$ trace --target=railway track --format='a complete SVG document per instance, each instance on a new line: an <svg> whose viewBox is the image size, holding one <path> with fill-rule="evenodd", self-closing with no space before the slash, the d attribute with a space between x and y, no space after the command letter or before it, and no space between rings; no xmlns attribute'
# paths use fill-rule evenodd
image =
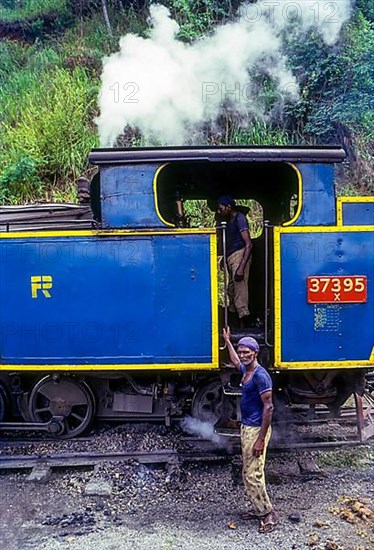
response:
<svg viewBox="0 0 374 550"><path fill-rule="evenodd" d="M127 462L148 465L163 465L167 468L181 467L184 463L199 462L215 462L230 461L241 453L239 443L232 444L225 448L220 447L206 440L187 438L190 444L195 443L194 447L180 450L168 449L149 451L75 452L50 452L44 448L43 452L39 453L36 447L34 454L10 454L12 446L8 446L7 454L3 454L4 442L0 443L0 471L10 471L40 468L60 469L81 468L93 468L98 464L114 462ZM359 441L347 440L336 441L311 442L300 442L287 445L280 445L275 442L270 445L269 454L276 454L283 451L315 449L313 450L327 450L359 446ZM21 442L17 442L17 449Z"/></svg>
<svg viewBox="0 0 374 550"><path fill-rule="evenodd" d="M141 451L135 452L117 452L107 453L103 452L87 453L70 453L33 456L34 455L1 456L0 461L0 470L13 470L28 469L43 465L52 468L70 468L91 467L104 462L113 462L122 461L126 462L135 461L141 464L169 464L178 462L178 452L171 450L158 450L160 451L148 452Z"/></svg>
<svg viewBox="0 0 374 550"><path fill-rule="evenodd" d="M148 451L138 451L94 452L52 453L46 452L38 454L4 454L0 455L0 471L55 469L86 468L93 468L98 464L119 462L136 463L146 465L162 465L169 470L177 469L185 463L198 462L215 462L229 460L238 452L240 448L220 449L215 445L207 441L200 440L195 448L181 450L167 449Z"/></svg>
<svg viewBox="0 0 374 550"><path fill-rule="evenodd" d="M149 448L153 447L152 432L153 428L147 425L145 433L149 433L149 441L145 448L142 442L142 435L136 440L138 428L130 425L124 425L107 431L101 426L96 433L67 440L34 434L37 437L29 437L25 432L0 438L0 471L22 470L40 468L92 468L101 463L118 462L134 462L147 465L163 465L167 468L177 467L187 462L201 462L228 461L240 454L239 428L220 429L220 434L227 437L217 438L212 429L212 440L207 440L195 435L181 435L176 432L178 439L173 441L173 435L168 434L159 447L164 450L155 450L139 451L134 449ZM339 420L330 418L329 411L294 409L292 419L274 423L272 439L269 448L269 454L275 454L280 452L310 450L328 450L353 447L362 444L357 436L355 407L345 406ZM130 448L126 437L132 428L135 439L131 440Z"/></svg>

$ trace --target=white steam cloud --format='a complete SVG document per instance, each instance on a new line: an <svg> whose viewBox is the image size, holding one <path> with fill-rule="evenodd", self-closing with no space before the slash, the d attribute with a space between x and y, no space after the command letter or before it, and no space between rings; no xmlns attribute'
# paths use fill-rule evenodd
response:
<svg viewBox="0 0 374 550"><path fill-rule="evenodd" d="M255 75L259 73L267 75L275 85L280 107L285 101L298 99L298 85L295 77L287 67L287 59L283 51L284 39L292 35L301 40L309 32L318 32L328 46L337 42L342 25L350 18L351 9L349 0L300 0L293 2L286 0L260 0L253 4L243 4L236 21L217 27L212 35L198 40L191 44L184 43L176 38L179 28L177 22L171 19L168 9L160 5L150 5L151 28L147 39L129 33L120 39L120 51L104 60L100 101L100 116L96 119L102 146L112 146L127 126L140 131L145 141L151 144L182 144L188 142L192 135L207 123L214 124L222 112L224 106L243 116L265 116L260 96L259 85Z"/></svg>
<svg viewBox="0 0 374 550"><path fill-rule="evenodd" d="M182 429L188 433L193 435L197 435L203 439L211 441L221 447L226 448L228 444L227 439L218 435L214 431L214 424L206 421L202 421L194 417L186 416L181 420L180 424Z"/></svg>

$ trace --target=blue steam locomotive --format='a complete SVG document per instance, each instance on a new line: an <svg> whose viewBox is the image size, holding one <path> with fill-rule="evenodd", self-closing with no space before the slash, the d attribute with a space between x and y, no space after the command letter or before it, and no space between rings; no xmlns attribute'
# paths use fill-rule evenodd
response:
<svg viewBox="0 0 374 550"><path fill-rule="evenodd" d="M213 227L190 227L182 206L188 200L201 201L213 210L218 196L229 193L236 199L253 200L261 205L264 223L261 232L253 240L253 255L249 286L249 308L256 322L245 329L231 326L234 339L246 335L255 336L261 345L261 361L274 375L276 400L285 406L293 403L324 404L335 413L352 393L362 395L366 371L374 366L374 197L336 197L334 185L334 165L344 160L344 151L338 147L179 147L169 148L96 149L91 152L90 161L99 168L91 184L92 220L77 220L76 207L67 208L62 221L56 212L39 221L1 214L0 247L0 428L29 429L33 426L70 438L84 431L95 417L105 419L164 419L166 424L188 412L200 418L219 417L234 393L235 381L221 337L222 326L227 323L227 307L217 261L222 232ZM235 403L229 416L236 415Z"/></svg>

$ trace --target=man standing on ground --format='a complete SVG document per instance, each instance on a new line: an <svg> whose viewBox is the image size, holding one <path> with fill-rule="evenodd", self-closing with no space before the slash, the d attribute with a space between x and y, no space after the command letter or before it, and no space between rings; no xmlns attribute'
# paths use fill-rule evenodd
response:
<svg viewBox="0 0 374 550"><path fill-rule="evenodd" d="M258 343L254 338L246 337L239 340L236 353L230 339L230 329L223 329L224 339L228 349L231 362L242 373L241 426L241 440L243 463L243 479L246 492L252 507L251 511L242 515L243 519L260 519L260 532L264 533L272 531L277 522L277 518L267 493L264 470L267 446L271 435L271 424L273 408L272 397L272 381L268 373L257 361L259 349Z"/></svg>
<svg viewBox="0 0 374 550"><path fill-rule="evenodd" d="M249 232L249 227L245 215L236 209L235 201L229 195L224 195L218 198L218 202L217 212L221 219L227 223L226 230L227 266L229 277L229 281L227 289L229 300L229 311L236 312L239 318L239 325L243 328L246 324L246 319L249 315L248 302L248 291L249 271L251 263L251 257L252 243Z"/></svg>

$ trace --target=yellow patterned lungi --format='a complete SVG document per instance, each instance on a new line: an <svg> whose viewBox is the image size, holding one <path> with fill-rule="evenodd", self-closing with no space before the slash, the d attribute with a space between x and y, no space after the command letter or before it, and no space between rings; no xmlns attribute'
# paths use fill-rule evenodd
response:
<svg viewBox="0 0 374 550"><path fill-rule="evenodd" d="M242 475L246 493L251 504L252 511L259 516L263 516L272 511L272 506L266 490L264 468L267 448L271 433L271 427L269 427L266 436L264 446L264 452L258 457L254 456L252 452L253 446L257 438L261 428L248 426L241 424L241 439L243 466Z"/></svg>

